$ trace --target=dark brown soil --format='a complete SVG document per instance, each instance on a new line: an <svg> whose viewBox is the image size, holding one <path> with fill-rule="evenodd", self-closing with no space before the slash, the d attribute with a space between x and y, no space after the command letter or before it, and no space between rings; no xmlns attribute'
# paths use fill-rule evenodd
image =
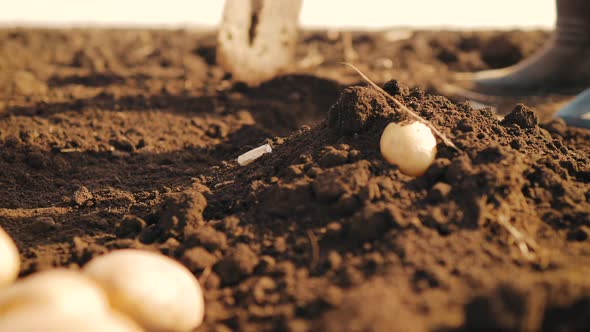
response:
<svg viewBox="0 0 590 332"><path fill-rule="evenodd" d="M590 131L566 127L562 121L549 121L556 106L569 96L541 96L524 100L504 99L500 112L509 113L502 121L488 109L474 110L458 96L438 97L454 71L473 71L512 64L531 54L545 39L547 32L410 32L410 39L395 40L400 32L351 33L352 49L338 33L308 32L302 36L295 71L252 89L233 81L214 64L214 33L201 31L132 31L86 30L62 31L7 29L0 32L0 224L15 238L23 257L22 276L56 266L79 267L95 256L119 248L142 248L160 251L183 262L202 282L206 299L206 321L199 331L589 331L590 319ZM431 121L461 149L457 152L440 144L436 162L422 178L407 177L382 159L378 150L379 134L388 122L405 118L405 114L371 89L359 84L359 78L339 62L353 61L403 103ZM265 143L271 144L274 152L245 167L237 166L236 156Z"/></svg>

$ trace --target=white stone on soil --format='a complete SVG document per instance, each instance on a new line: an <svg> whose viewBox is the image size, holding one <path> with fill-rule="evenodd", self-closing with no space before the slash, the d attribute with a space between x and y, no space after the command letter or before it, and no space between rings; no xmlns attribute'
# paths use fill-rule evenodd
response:
<svg viewBox="0 0 590 332"><path fill-rule="evenodd" d="M268 153L272 153L272 149L270 145L266 144L264 145L249 151L241 155L237 158L237 162L242 166L245 166L251 163L257 159Z"/></svg>

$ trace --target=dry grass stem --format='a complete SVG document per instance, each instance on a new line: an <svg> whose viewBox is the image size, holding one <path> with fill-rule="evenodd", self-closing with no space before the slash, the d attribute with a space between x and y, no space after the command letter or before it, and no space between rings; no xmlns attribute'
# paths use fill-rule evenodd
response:
<svg viewBox="0 0 590 332"><path fill-rule="evenodd" d="M200 284L202 285L206 285L205 284L211 274L212 270L212 268L210 267L208 267L204 269L201 275L198 279Z"/></svg>
<svg viewBox="0 0 590 332"><path fill-rule="evenodd" d="M366 81L374 88L381 93L387 98L407 113L411 118L424 124L430 128L443 142L446 145L458 151L461 151L454 143L441 132L429 121L425 119L420 116L415 112L403 104L380 87L355 66L349 63L343 63L350 67L354 70Z"/></svg>
<svg viewBox="0 0 590 332"><path fill-rule="evenodd" d="M312 258L310 265L310 270L315 270L320 258L320 252L317 238L311 230L307 230L307 234L310 242Z"/></svg>
<svg viewBox="0 0 590 332"><path fill-rule="evenodd" d="M521 232L510 223L507 216L501 213L498 217L498 223L508 231L514 240L517 246L525 258L531 261L537 260L537 256L535 252L539 248L535 241Z"/></svg>

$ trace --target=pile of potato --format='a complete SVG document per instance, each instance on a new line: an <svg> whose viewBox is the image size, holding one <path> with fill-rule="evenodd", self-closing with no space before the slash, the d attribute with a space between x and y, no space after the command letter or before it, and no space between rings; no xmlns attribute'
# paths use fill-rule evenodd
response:
<svg viewBox="0 0 590 332"><path fill-rule="evenodd" d="M0 227L0 331L25 332L43 331L50 332L91 332L95 331L126 332L178 332L191 331L201 324L204 316L204 299L199 283L189 270L179 263L158 253L130 249L115 251L92 260L80 271L57 269L37 273L17 281L20 265L18 249L9 235Z"/></svg>

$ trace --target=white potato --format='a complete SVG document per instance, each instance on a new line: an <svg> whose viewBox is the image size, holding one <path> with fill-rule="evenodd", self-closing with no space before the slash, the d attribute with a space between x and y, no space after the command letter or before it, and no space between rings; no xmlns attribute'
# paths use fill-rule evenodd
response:
<svg viewBox="0 0 590 332"><path fill-rule="evenodd" d="M14 242L8 233L6 233L0 226L0 288L10 284L17 278L20 268L20 259L18 250Z"/></svg>
<svg viewBox="0 0 590 332"><path fill-rule="evenodd" d="M109 307L108 299L99 286L81 273L63 269L54 269L34 274L0 290L0 316L7 315L11 312L20 310L24 307L33 305L51 307L55 312L59 312L65 315L75 315L92 314L106 311Z"/></svg>
<svg viewBox="0 0 590 332"><path fill-rule="evenodd" d="M429 127L419 122L414 122L410 123L390 123L384 130L380 142L380 149L383 156L389 163L397 165L403 173L412 176L418 176L423 175L434 160L437 152L436 145L436 139Z"/></svg>
<svg viewBox="0 0 590 332"><path fill-rule="evenodd" d="M65 313L47 304L30 304L22 307L5 315L0 316L0 331L23 332L107 332L141 332L144 330L130 319L120 314L106 310L92 313L80 314Z"/></svg>
<svg viewBox="0 0 590 332"><path fill-rule="evenodd" d="M84 267L84 272L101 286L109 297L111 305L117 310L132 318L148 331L167 332L191 331L202 323L204 315L204 299L199 283L189 270L176 261L160 254L145 251L130 249L126 249L112 252L103 256L95 258Z"/></svg>

